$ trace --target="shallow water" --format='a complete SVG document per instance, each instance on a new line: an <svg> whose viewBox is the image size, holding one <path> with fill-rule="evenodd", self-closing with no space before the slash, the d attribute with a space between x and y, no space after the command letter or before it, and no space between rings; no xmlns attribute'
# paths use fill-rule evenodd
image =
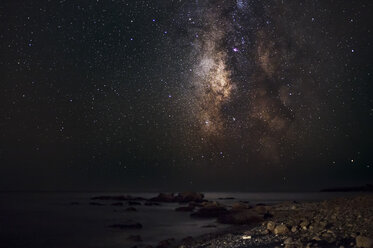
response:
<svg viewBox="0 0 373 248"><path fill-rule="evenodd" d="M128 235L140 235L144 241L140 244L155 244L161 240L172 238L179 240L188 236L198 236L202 234L226 229L227 225L217 225L213 219L205 220L190 218L189 213L173 211L180 205L176 203L164 204L157 206L135 206L138 212L125 212L126 204L122 206L112 206L113 201L101 201L105 206L94 206L89 204L91 196L106 195L121 195L121 193L68 193L62 192L49 193L2 192L0 196L0 247L35 247L64 248L99 247L114 248L133 247L136 243L128 240ZM346 195L346 193L336 193L205 193L205 197L209 200L217 200L225 204L230 204L237 201L248 201L252 204L263 203L271 204L282 201L294 200L298 201L319 200ZM139 230L116 230L107 227L110 225L124 223L129 220L142 223L143 228ZM146 197L154 197L156 193L136 193L131 195ZM215 224L217 228L203 228L202 225ZM226 197L234 197L234 200L218 200ZM71 202L78 202L78 205L72 205Z"/></svg>

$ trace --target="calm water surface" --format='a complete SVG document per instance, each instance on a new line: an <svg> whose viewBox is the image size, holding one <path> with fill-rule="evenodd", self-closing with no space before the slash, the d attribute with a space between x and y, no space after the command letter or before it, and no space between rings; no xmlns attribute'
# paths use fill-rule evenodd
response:
<svg viewBox="0 0 373 248"><path fill-rule="evenodd" d="M139 244L155 244L164 239L173 238L179 240L188 236L195 236L228 228L226 225L217 225L213 219L203 220L190 218L189 213L173 211L180 205L175 203L158 206L135 206L138 212L125 212L126 205L117 207L111 205L112 201L102 201L105 206L93 206L89 204L91 196L106 195L122 195L118 192L112 193L23 193L19 192L13 193L2 192L0 196L0 247L15 247L82 248L97 248L101 247L110 248L123 248L135 246L137 244L128 240L128 235L140 235L144 241ZM248 201L252 204L261 203L271 204L282 201L293 200L319 200L346 195L346 193L205 193L205 197L209 200L215 200L226 197L234 197L234 200L218 200L223 203L228 204L241 200ZM139 222L144 226L141 230L116 230L107 227L110 225L124 223L131 220ZM156 193L134 193L130 195L146 197L154 197ZM215 224L217 228L203 228L202 225ZM72 205L71 202L78 202L78 205Z"/></svg>

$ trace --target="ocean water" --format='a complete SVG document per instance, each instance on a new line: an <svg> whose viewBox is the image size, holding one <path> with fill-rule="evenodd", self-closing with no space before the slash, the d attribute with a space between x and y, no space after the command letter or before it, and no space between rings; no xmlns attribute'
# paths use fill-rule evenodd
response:
<svg viewBox="0 0 373 248"><path fill-rule="evenodd" d="M19 247L78 248L97 248L101 247L110 248L124 248L147 244L154 245L162 240L172 238L179 240L188 236L195 237L207 233L222 231L230 226L215 223L215 219L199 219L191 218L189 212L177 212L173 210L181 205L175 203L163 203L159 206L133 206L139 211L135 212L129 212L123 211L129 206L112 206L113 201L93 201L102 202L105 206L98 206L90 205L90 197L102 195L118 195L129 194L148 198L156 196L156 193L99 193L33 192L1 192L0 197L0 247L15 248ZM205 197L209 200L216 200L227 205L239 201L248 201L252 204L263 203L272 204L277 202L293 200L300 201L308 201L328 199L334 197L347 195L344 193L336 193L205 193ZM144 228L136 230L124 230L108 228L113 224L119 224L134 221L142 224ZM129 235L140 235L144 241L139 243L128 240ZM203 227L210 224L216 225L215 229ZM234 200L218 200L227 197L234 197ZM77 201L77 205L71 203Z"/></svg>

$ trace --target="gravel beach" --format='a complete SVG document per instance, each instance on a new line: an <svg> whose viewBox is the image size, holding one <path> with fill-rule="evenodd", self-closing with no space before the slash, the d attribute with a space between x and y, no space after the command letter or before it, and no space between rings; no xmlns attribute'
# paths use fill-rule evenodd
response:
<svg viewBox="0 0 373 248"><path fill-rule="evenodd" d="M264 219L256 224L246 225L242 225L228 233L206 235L197 239L191 240L175 247L182 248L216 248L220 247L224 248L277 247L295 248L310 247L335 247L339 248L356 247L370 248L373 247L373 194L368 194L355 197L346 197L318 202L286 202L270 206L257 206L253 208L246 208L241 203L241 210L235 210L235 214L240 213L241 218L245 218L248 214L257 216L264 212Z"/></svg>

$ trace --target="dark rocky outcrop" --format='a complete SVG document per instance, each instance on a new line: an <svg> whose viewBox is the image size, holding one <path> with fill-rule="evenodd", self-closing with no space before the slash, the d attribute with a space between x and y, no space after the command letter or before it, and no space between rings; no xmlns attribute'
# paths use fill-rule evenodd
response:
<svg viewBox="0 0 373 248"><path fill-rule="evenodd" d="M221 223L225 224L242 225L247 225L255 223L263 222L263 218L257 213L252 210L249 210L245 209L247 210L237 211L232 211L223 215L218 216L218 222Z"/></svg>
<svg viewBox="0 0 373 248"><path fill-rule="evenodd" d="M201 208L196 211L196 212L191 214L192 217L207 218L215 218L219 217L228 213L228 210L223 206L216 202L206 202L208 203L204 203Z"/></svg>
<svg viewBox="0 0 373 248"><path fill-rule="evenodd" d="M155 197L150 199L150 201L159 202L175 202L175 197L174 193L168 193L170 194L164 193L160 193L159 195Z"/></svg>
<svg viewBox="0 0 373 248"><path fill-rule="evenodd" d="M167 203L174 202L184 203L195 202L203 202L204 200L204 196L202 193L192 192L181 192L176 195L173 193L161 193L157 196L153 198L150 199L151 201L156 202L169 202Z"/></svg>

